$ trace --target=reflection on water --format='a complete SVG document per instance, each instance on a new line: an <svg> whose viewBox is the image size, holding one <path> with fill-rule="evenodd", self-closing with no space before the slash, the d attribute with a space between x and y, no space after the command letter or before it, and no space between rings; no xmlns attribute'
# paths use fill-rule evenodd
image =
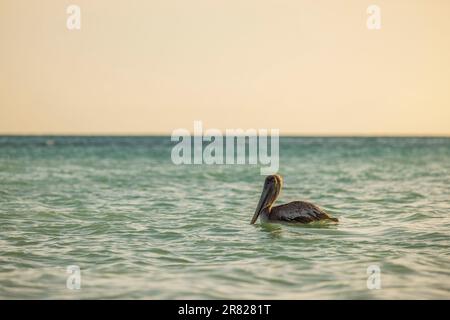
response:
<svg viewBox="0 0 450 320"><path fill-rule="evenodd" d="M263 223L259 225L260 229L268 234L269 234L270 238L274 239L278 239L282 237L283 230L281 225L279 224L267 223Z"/></svg>

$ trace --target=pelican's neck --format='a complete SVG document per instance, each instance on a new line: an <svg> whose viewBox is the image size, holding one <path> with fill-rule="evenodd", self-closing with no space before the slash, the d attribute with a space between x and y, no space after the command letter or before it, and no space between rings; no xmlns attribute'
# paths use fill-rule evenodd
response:
<svg viewBox="0 0 450 320"><path fill-rule="evenodd" d="M275 192L274 196L270 200L268 204L265 209L265 210L267 213L267 215L271 215L270 214L272 210L273 205L277 199L281 189L281 185Z"/></svg>

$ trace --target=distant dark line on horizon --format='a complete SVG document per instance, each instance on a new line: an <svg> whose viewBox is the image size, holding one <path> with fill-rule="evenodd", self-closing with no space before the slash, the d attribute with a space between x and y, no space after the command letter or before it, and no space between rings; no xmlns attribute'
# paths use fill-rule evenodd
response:
<svg viewBox="0 0 450 320"><path fill-rule="evenodd" d="M450 134L426 134L422 135L412 134L388 134L384 135L370 134L332 134L328 135L316 134L309 134L293 135L288 134L284 135L279 135L280 138L450 138ZM102 138L100 137L111 138L121 138L125 137L148 138L150 137L155 138L170 138L172 135L162 134L6 134L0 133L0 137L21 137L25 138L40 137L95 137ZM191 135L192 138L197 136Z"/></svg>

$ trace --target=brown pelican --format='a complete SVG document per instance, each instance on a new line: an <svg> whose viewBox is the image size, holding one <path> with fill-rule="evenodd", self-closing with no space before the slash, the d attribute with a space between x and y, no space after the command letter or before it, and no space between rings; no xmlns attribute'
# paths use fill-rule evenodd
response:
<svg viewBox="0 0 450 320"><path fill-rule="evenodd" d="M278 175L271 175L266 177L261 196L255 212L250 223L253 225L260 216L261 222L283 222L306 223L322 220L328 220L338 222L338 219L331 217L324 211L320 208L312 203L300 201L296 201L281 205L272 207L280 192L282 187L282 177Z"/></svg>

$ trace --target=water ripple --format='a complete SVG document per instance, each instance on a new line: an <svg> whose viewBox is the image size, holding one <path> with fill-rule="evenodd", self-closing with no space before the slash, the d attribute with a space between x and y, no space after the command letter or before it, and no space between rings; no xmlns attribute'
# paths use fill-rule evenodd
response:
<svg viewBox="0 0 450 320"><path fill-rule="evenodd" d="M238 298L248 299L319 298L360 299L389 298L450 298L450 214L450 139L328 138L281 138L281 171L285 178L285 185L279 202L303 199L315 202L340 219L339 224L316 223L309 225L250 225L249 221L257 203L263 178L256 166L174 166L170 160L170 138L95 137L38 137L30 138L0 137L0 298L76 299L85 298L189 299ZM66 286L68 265L77 265L81 268L82 290L68 290ZM382 289L373 291L367 288L367 268L372 265L381 267Z"/></svg>

